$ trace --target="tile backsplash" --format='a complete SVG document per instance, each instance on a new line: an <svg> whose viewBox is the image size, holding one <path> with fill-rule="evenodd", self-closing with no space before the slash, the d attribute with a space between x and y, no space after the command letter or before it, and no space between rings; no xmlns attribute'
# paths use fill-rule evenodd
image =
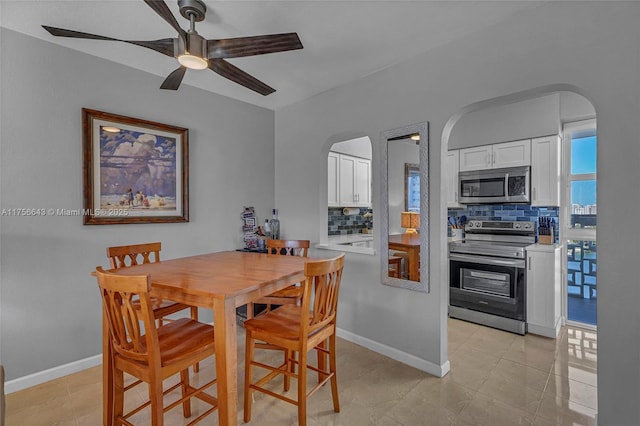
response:
<svg viewBox="0 0 640 426"><path fill-rule="evenodd" d="M464 208L460 209L448 209L448 216L453 217L460 217L464 215L470 220L530 221L538 222L538 217L549 217L554 219L556 242L558 242L558 229L559 207L533 207L529 205L521 204L482 204L480 205L468 205Z"/></svg>
<svg viewBox="0 0 640 426"><path fill-rule="evenodd" d="M336 235L361 233L363 228L367 228L371 229L373 222L373 217L366 218L363 216L367 213L373 213L372 209L366 208L360 208L359 214L353 215L343 215L343 207L328 207L328 235Z"/></svg>

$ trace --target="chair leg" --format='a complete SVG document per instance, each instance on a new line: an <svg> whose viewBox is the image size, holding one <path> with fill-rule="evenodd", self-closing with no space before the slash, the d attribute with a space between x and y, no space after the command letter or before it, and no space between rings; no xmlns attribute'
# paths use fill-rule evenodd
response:
<svg viewBox="0 0 640 426"><path fill-rule="evenodd" d="M247 320L253 318L254 316L254 305L252 302L248 302L246 306L246 318Z"/></svg>
<svg viewBox="0 0 640 426"><path fill-rule="evenodd" d="M326 360L326 352L322 351L327 349L327 343L328 342L324 341L320 343L316 346L322 350L316 350L317 357L318 375L318 383L319 383L326 378L326 375L321 372L323 371L327 371Z"/></svg>
<svg viewBox="0 0 640 426"><path fill-rule="evenodd" d="M329 340L329 352L330 372L334 374L331 379L331 387L333 403L335 412L340 412L337 379L337 374L336 365L337 367L336 356L337 351L336 348L336 335L332 334Z"/></svg>
<svg viewBox="0 0 640 426"><path fill-rule="evenodd" d="M149 384L149 397L151 404L151 422L152 426L163 426L163 393L162 380L158 377L152 377Z"/></svg>
<svg viewBox="0 0 640 426"><path fill-rule="evenodd" d="M194 321L198 321L198 308L196 307L191 307L190 309L191 317ZM197 364L194 364L193 369L194 373L198 373L199 371L199 363L195 363Z"/></svg>
<svg viewBox="0 0 640 426"><path fill-rule="evenodd" d="M113 373L113 385L114 387L113 392L114 396L113 405L113 419L115 425L122 424L120 420L123 416L124 404L124 375L123 371L116 369Z"/></svg>
<svg viewBox="0 0 640 426"><path fill-rule="evenodd" d="M284 361L286 365L287 371L293 372L296 364L292 361L295 359L295 352L285 348L284 352ZM291 377L285 374L284 377L284 390L285 392L289 391L290 387Z"/></svg>
<svg viewBox="0 0 640 426"><path fill-rule="evenodd" d="M245 372L244 395L244 422L247 423L251 421L252 399L252 390L250 387L253 378L252 375L252 363L255 351L255 341L249 331L246 334L245 361ZM248 307L253 304L248 304L247 307Z"/></svg>
<svg viewBox="0 0 640 426"><path fill-rule="evenodd" d="M181 385L182 397L183 399L187 395L188 391L189 383L189 373L188 369L187 369L180 372ZM183 404L183 417L187 418L191 417L191 398L184 400Z"/></svg>
<svg viewBox="0 0 640 426"><path fill-rule="evenodd" d="M306 426L307 406L306 389L307 371L308 353L303 347L299 354L298 367L298 373L297 377L298 381L298 426Z"/></svg>

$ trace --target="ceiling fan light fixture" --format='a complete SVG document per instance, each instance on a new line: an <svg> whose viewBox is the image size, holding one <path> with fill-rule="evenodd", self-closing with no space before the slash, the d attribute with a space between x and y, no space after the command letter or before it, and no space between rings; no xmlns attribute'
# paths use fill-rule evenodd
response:
<svg viewBox="0 0 640 426"><path fill-rule="evenodd" d="M185 67L191 69L200 70L208 68L208 61L198 56L187 53L179 55L177 59L180 64Z"/></svg>

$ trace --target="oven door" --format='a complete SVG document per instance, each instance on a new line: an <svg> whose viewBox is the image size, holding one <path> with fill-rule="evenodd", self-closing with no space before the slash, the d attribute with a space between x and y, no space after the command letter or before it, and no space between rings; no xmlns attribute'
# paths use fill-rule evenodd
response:
<svg viewBox="0 0 640 426"><path fill-rule="evenodd" d="M450 253L450 304L456 306L523 321L526 319L526 302L525 261L520 259L514 259Z"/></svg>

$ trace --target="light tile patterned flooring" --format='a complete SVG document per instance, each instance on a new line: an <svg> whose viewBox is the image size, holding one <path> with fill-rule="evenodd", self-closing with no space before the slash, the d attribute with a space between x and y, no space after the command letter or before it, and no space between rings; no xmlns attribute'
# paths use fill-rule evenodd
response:
<svg viewBox="0 0 640 426"><path fill-rule="evenodd" d="M392 425L594 425L597 405L596 383L597 339L595 332L566 326L557 340L532 335L520 336L450 318L448 335L451 370L447 376L440 379L343 340L338 341L338 373L341 413L333 413L329 386L325 386L309 400L308 425ZM101 367L96 367L18 392L7 395L7 426L72 425L101 425ZM295 406L256 393L251 424L262 426L297 425ZM179 407L165 415L165 425L186 425ZM214 360L207 360L193 380L197 382L212 374ZM140 386L128 397L138 401L145 397L146 390ZM144 411L136 416L135 424L148 424L148 415ZM239 356L243 360L244 333L241 328L238 341L241 346ZM216 414L204 420L201 424L218 424ZM279 352L265 351L267 358L280 358ZM243 380L243 369L239 368L239 381ZM196 401L194 414L201 408Z"/></svg>

